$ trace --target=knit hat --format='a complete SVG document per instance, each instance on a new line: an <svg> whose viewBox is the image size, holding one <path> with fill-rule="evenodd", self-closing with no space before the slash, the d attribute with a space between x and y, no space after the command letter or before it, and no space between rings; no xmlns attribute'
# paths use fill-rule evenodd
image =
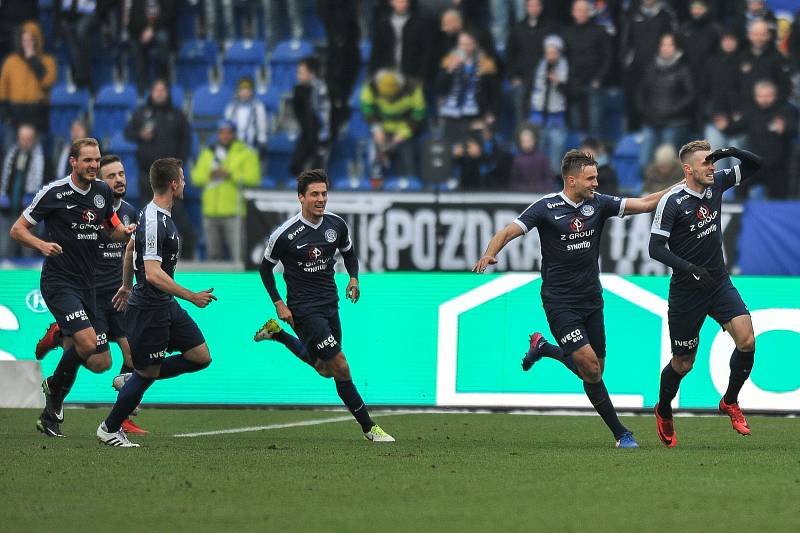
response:
<svg viewBox="0 0 800 533"><path fill-rule="evenodd" d="M391 70L385 69L378 72L375 77L375 83L379 96L386 98L390 98L396 95L401 89L403 82L402 76L398 72Z"/></svg>
<svg viewBox="0 0 800 533"><path fill-rule="evenodd" d="M560 36L555 34L551 34L546 37L543 42L543 46L545 49L549 47L556 47L559 51L563 51L564 47L564 41Z"/></svg>
<svg viewBox="0 0 800 533"><path fill-rule="evenodd" d="M218 130L223 129L229 129L234 131L236 130L236 126L234 122L230 120L224 119L217 121L217 128Z"/></svg>
<svg viewBox="0 0 800 533"><path fill-rule="evenodd" d="M248 88L252 90L254 87L254 83L252 79L248 77L244 77L240 78L237 85L237 89Z"/></svg>

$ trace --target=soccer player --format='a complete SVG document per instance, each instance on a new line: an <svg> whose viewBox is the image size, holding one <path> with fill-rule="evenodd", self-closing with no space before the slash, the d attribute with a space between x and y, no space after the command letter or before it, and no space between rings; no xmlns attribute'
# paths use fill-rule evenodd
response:
<svg viewBox="0 0 800 533"><path fill-rule="evenodd" d="M673 188L658 204L651 231L649 250L651 257L673 268L668 300L668 320L673 358L662 370L658 403L655 408L658 435L665 447L677 446L671 402L677 393L681 380L692 369L699 341L699 333L706 316L711 316L734 339L735 347L730 362L730 375L727 389L719 404L719 409L730 417L733 429L743 436L752 433L738 404L738 394L749 375L754 362L755 340L751 318L747 309L726 270L722 251L721 206L723 192L750 177L761 167L761 158L753 153L735 148L723 148L712 152L709 141L697 140L684 145L679 152L685 178L685 185ZM728 157L740 159L740 165L715 172L715 162Z"/></svg>
<svg viewBox="0 0 800 533"><path fill-rule="evenodd" d="M298 175L298 195L301 211L278 228L271 234L260 269L262 281L276 309L278 317L292 326L313 360L306 356L313 367L319 358L322 371L333 375L338 395L360 425L366 439L375 442L394 442L394 438L373 421L352 380L348 363L341 347L342 336L338 308L339 299L334 278L335 252L340 250L350 279L344 294L355 304L360 298L358 274L359 266L346 223L337 215L325 211L328 193L328 175L323 169L312 169ZM287 292L287 303L284 302L276 287L273 268L279 261L283 263Z"/></svg>
<svg viewBox="0 0 800 533"><path fill-rule="evenodd" d="M63 422L63 401L73 384L80 366L85 366L94 372L102 372L110 368L111 360L108 352L98 353L96 330L93 326L97 316L95 305L95 269L97 264L99 235L104 228L111 233L112 241L124 241L135 229L135 224L123 225L113 208L114 198L112 191L103 181L96 179L100 158L99 144L94 138L83 138L72 142L69 159L73 170L69 176L54 181L42 188L12 227L10 233L11 237L28 247L38 250L45 256L41 277L41 292L64 337L71 337L72 345L65 350L53 374L41 383L47 403L37 422L37 428L45 435L51 437L64 437L59 425ZM30 229L43 220L46 226L47 241L37 237Z"/></svg>
<svg viewBox="0 0 800 533"><path fill-rule="evenodd" d="M559 345L549 344L539 332L530 336L530 349L523 359L522 367L525 372L544 356L560 361L583 381L584 390L595 409L612 432L618 448L639 448L632 433L620 422L602 379L605 364L606 348L603 312L603 299L598 267L599 245L604 225L608 218L653 211L666 190L638 198L618 198L597 193L597 162L590 154L570 149L563 158L561 168L564 185L562 192L546 195L529 206L521 215L492 238L484 254L473 267L474 272L483 273L489 265L497 263L496 255L512 240L536 228L539 232L543 259L541 271L542 276L541 297L551 331Z"/></svg>
<svg viewBox="0 0 800 533"><path fill-rule="evenodd" d="M132 372L130 350L123 326L123 313L114 308L112 301L122 280L123 254L127 243L114 241L101 232L99 236L99 255L95 273L96 313L94 324L97 335L97 352L110 358L109 340L116 341L123 355L123 361L119 376L114 379L112 386L118 390L124 383L122 375ZM100 178L111 188L114 198L113 208L124 225L128 225L138 217L134 207L123 199L126 193L126 175L120 158L115 155L106 155L101 157L99 164ZM52 322L44 337L36 344L36 358L40 360L51 350L63 343L65 350L73 343L70 338L62 337L58 323ZM130 419L123 421L123 429L128 433L148 434Z"/></svg>
<svg viewBox="0 0 800 533"><path fill-rule="evenodd" d="M134 372L125 375L125 382L109 415L98 427L96 435L100 442L114 447L138 447L138 444L130 442L121 427L123 422L139 404L146 390L158 379L165 379L206 368L211 362L209 350L203 335L194 321L176 301L176 296L203 308L216 298L212 293L214 288L194 293L173 281L180 250L180 235L171 217L174 200L183 198L185 183L181 160L162 157L150 166L149 177L154 199L139 213L139 223L135 236L128 244L123 273L123 289L114 298L115 307L126 309L125 316ZM131 290L131 261L136 275L136 286ZM174 351L181 354L166 357Z"/></svg>

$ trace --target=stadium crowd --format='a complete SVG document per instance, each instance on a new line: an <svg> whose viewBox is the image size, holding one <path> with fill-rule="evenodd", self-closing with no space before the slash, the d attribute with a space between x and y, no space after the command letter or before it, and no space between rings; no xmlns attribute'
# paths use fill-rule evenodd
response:
<svg viewBox="0 0 800 533"><path fill-rule="evenodd" d="M39 187L67 173L67 148L72 140L90 135L100 140L104 152L121 156L128 178L128 199L140 208L149 200L147 170L156 158L182 158L187 178L185 205L177 204L173 216L184 237L183 257L193 258L197 239L210 259L240 258L243 187L294 188L294 176L305 169L326 166L336 190L434 190L550 192L560 189L559 164L566 149L580 147L596 156L602 192L633 194L656 191L682 174L675 149L691 138L709 138L713 147L744 147L763 156L763 168L738 198L800 198L800 144L797 139L800 98L800 17L769 10L791 3L749 0L169 0L1 0L0 5L0 139L0 259L23 254L8 238L8 229Z"/></svg>

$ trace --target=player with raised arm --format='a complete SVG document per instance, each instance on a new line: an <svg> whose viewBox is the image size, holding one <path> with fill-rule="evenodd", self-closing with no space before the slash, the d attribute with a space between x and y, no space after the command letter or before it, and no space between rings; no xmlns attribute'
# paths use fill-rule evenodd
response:
<svg viewBox="0 0 800 533"><path fill-rule="evenodd" d="M97 373L107 370L111 364L110 354L106 350L98 354L97 334L94 327L97 317L95 302L95 273L101 232L105 229L114 241L125 241L135 229L135 224L123 225L113 208L114 196L107 184L97 178L100 156L99 143L93 138L81 138L71 144L69 157L72 173L67 177L53 181L41 189L10 230L11 237L30 248L38 250L45 256L41 277L41 292L64 337L72 339L72 345L65 350L52 375L41 382L46 401L45 407L37 421L37 429L48 437L63 437L60 426L64 419L63 401L71 389L81 365ZM39 239L30 229L44 220L47 240Z"/></svg>
<svg viewBox="0 0 800 533"><path fill-rule="evenodd" d="M564 185L562 192L546 195L529 206L521 215L492 238L484 254L473 267L474 272L483 273L489 265L497 263L496 255L512 240L537 228L540 236L542 256L542 275L541 298L550 329L559 344L551 344L538 332L531 335L529 349L522 361L522 369L527 372L541 357L550 357L562 363L582 380L587 397L613 434L618 448L639 448L633 434L619 420L602 378L605 365L606 343L603 313L603 299L598 267L599 245L604 225L609 217L652 212L666 190L638 198L620 198L597 193L597 164L591 154L571 149L563 156L561 169Z"/></svg>
<svg viewBox="0 0 800 533"><path fill-rule="evenodd" d="M126 331L131 351L134 372L128 374L110 413L97 429L96 436L101 443L117 447L139 447L130 441L120 426L139 404L146 390L158 379L167 379L206 368L211 362L209 350L202 333L195 322L177 302L175 297L189 301L202 309L216 298L210 289L194 293L175 282L174 274L180 251L180 235L170 213L175 200L183 198L185 184L181 161L173 158L157 159L151 166L149 176L154 199L140 211L138 227L126 250L122 287L113 298L115 308L125 310ZM136 276L136 284L131 291L133 269ZM166 356L174 352L181 352L177 355Z"/></svg>
<svg viewBox="0 0 800 533"><path fill-rule="evenodd" d="M342 218L325 210L328 196L328 175L323 169L312 169L298 175L298 197L302 210L274 231L270 237L260 269L261 278L279 318L293 327L306 350L307 362L314 367L318 359L321 373L330 373L334 378L338 395L360 425L366 439L375 442L394 442L394 438L373 421L351 378L349 365L341 347L342 335L338 309L338 296L334 276L335 254L337 250L341 252L350 280L345 291L346 297L355 303L361 298L358 277L359 264L350 237L348 226ZM287 300L285 304L277 289L273 269L279 261L283 264L285 281L287 286Z"/></svg>
<svg viewBox="0 0 800 533"><path fill-rule="evenodd" d="M658 403L655 408L658 435L665 447L677 446L671 402L677 393L681 380L692 369L699 343L699 333L707 315L711 316L734 339L735 347L730 362L731 372L727 389L719 404L719 409L730 417L732 428L742 435L749 435L751 430L738 404L738 395L753 366L755 347L754 330L749 312L732 282L725 267L722 249L721 210L723 192L750 177L761 168L761 158L751 152L735 148L723 148L712 152L709 141L698 140L685 144L679 152L686 183L673 189L659 201L653 222L649 247L651 257L673 268L668 297L668 320L673 358L662 370ZM729 157L739 158L741 164L715 172L715 161Z"/></svg>

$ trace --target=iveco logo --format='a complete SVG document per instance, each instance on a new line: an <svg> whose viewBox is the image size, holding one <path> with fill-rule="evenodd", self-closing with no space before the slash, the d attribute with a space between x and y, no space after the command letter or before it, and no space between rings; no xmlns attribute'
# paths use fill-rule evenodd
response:
<svg viewBox="0 0 800 533"><path fill-rule="evenodd" d="M34 289L29 292L26 296L25 301L27 306L32 312L39 313L44 313L49 311L43 297L39 289Z"/></svg>

